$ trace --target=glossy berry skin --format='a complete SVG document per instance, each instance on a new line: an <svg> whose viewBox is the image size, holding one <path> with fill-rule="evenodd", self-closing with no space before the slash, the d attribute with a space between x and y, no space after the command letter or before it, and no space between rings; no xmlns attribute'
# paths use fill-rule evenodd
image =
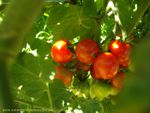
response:
<svg viewBox="0 0 150 113"><path fill-rule="evenodd" d="M72 59L72 55L71 51L67 49L68 41L64 40L60 40L60 41L55 42L51 49L51 56L54 60L54 61L59 63L64 64L68 62Z"/></svg>
<svg viewBox="0 0 150 113"><path fill-rule="evenodd" d="M110 43L109 47L110 51L115 55L116 55L119 61L120 66L122 67L126 67L130 64L130 60L131 48L130 44L124 43L118 40L114 40Z"/></svg>
<svg viewBox="0 0 150 113"><path fill-rule="evenodd" d="M75 51L77 59L81 62L85 64L92 64L95 58L98 54L99 52L99 48L96 42L93 40L89 38L85 39L79 42L77 46Z"/></svg>
<svg viewBox="0 0 150 113"><path fill-rule="evenodd" d="M125 78L125 74L123 72L119 72L111 81L112 86L120 90L123 88L123 83Z"/></svg>
<svg viewBox="0 0 150 113"><path fill-rule="evenodd" d="M91 69L92 72L91 72L94 79L105 79L103 80L111 79L116 75L119 69L119 63L117 59L112 53L108 52L105 52L101 54L94 60L93 67Z"/></svg>
<svg viewBox="0 0 150 113"><path fill-rule="evenodd" d="M72 72L71 72L63 66L62 65L60 66L56 66L55 69L56 73L54 78L57 79L61 80L66 86L70 85L70 84L72 80L72 76L73 76Z"/></svg>

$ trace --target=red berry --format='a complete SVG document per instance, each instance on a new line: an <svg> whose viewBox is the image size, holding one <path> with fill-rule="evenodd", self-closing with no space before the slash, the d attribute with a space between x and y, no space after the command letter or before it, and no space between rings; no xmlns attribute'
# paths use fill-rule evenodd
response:
<svg viewBox="0 0 150 113"><path fill-rule="evenodd" d="M63 64L69 62L72 58L72 52L71 54L70 50L67 49L68 42L65 40L59 40L61 41L57 41L56 44L55 42L51 49L51 56L54 60L56 62Z"/></svg>
<svg viewBox="0 0 150 113"><path fill-rule="evenodd" d="M92 71L93 70L92 74L93 78L98 79L110 79L114 77L117 73L119 69L119 64L117 59L112 53L106 52L101 54L94 60L93 67Z"/></svg>
<svg viewBox="0 0 150 113"><path fill-rule="evenodd" d="M56 66L55 69L56 70L55 79L59 79L60 80L66 85L70 85L70 84L72 80L72 76L73 76L72 72L71 72L63 66Z"/></svg>
<svg viewBox="0 0 150 113"><path fill-rule="evenodd" d="M79 42L76 48L76 55L79 61L85 64L92 64L95 58L98 54L99 52L99 48L97 44L94 40L88 38L86 39L85 39Z"/></svg>
<svg viewBox="0 0 150 113"><path fill-rule="evenodd" d="M118 40L114 40L110 43L109 47L110 51L115 55L116 55L119 61L120 66L122 67L126 67L130 64L130 60L131 48L130 44L124 43Z"/></svg>

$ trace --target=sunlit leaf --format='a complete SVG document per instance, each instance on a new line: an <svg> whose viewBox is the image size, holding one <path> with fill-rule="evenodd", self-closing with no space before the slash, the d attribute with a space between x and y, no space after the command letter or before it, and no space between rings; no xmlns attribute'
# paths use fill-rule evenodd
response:
<svg viewBox="0 0 150 113"><path fill-rule="evenodd" d="M52 102L51 101L53 108L54 109L59 110L64 108L66 105L66 103L69 103L71 98L71 92L67 91L66 90L64 85L61 81L57 80L54 80L53 82L49 84L49 96L51 96Z"/></svg>

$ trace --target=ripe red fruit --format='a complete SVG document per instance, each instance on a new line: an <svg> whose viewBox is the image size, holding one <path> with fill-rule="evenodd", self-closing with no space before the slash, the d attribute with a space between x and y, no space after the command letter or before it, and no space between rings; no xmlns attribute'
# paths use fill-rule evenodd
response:
<svg viewBox="0 0 150 113"><path fill-rule="evenodd" d="M62 40L55 42L51 49L51 56L54 60L56 62L63 64L68 62L72 59L72 55L71 51L67 49L68 41L66 40Z"/></svg>
<svg viewBox="0 0 150 113"><path fill-rule="evenodd" d="M99 48L96 42L93 40L89 38L88 38L86 39L85 39L79 42L76 48L76 51L75 52L77 57L79 61L85 64L92 64L95 58L98 54L99 52Z"/></svg>
<svg viewBox="0 0 150 113"><path fill-rule="evenodd" d="M110 79L114 77L117 73L119 69L119 63L117 59L112 53L107 52L100 54L94 61L92 69L91 67L92 73L91 71L93 78L98 79Z"/></svg>
<svg viewBox="0 0 150 113"><path fill-rule="evenodd" d="M118 89L121 90L123 86L123 83L125 78L125 74L123 72L119 72L111 81L112 86L113 86Z"/></svg>
<svg viewBox="0 0 150 113"><path fill-rule="evenodd" d="M131 48L130 44L124 43L118 40L114 40L110 43L109 47L110 51L115 55L116 55L119 61L120 66L122 67L126 67L130 64L130 60Z"/></svg>
<svg viewBox="0 0 150 113"><path fill-rule="evenodd" d="M56 66L55 68L56 74L55 75L55 79L59 79L60 80L66 85L70 85L70 84L72 80L72 76L73 76L72 72L71 72L63 66Z"/></svg>

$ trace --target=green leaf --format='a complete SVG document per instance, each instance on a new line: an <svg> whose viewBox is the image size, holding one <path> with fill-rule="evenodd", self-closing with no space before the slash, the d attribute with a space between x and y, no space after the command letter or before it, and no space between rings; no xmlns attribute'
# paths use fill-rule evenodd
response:
<svg viewBox="0 0 150 113"><path fill-rule="evenodd" d="M53 8L56 9L51 11L53 11L51 15L53 14L54 12L54 18L56 19L51 19L49 21L50 26L55 24L54 28L53 29L54 40L59 40L63 38L70 39L72 39L76 37L76 36L80 36L81 38L90 37L98 37L99 33L98 28L98 26L96 22L96 13L97 15L96 5L93 0L85 0L82 6L72 5L71 5L66 8L63 8L65 7L60 5L60 6ZM60 11L59 7L63 9L64 9L62 13L60 15ZM52 24L51 25L50 21L51 20ZM51 18L52 16L50 16L50 17Z"/></svg>
<svg viewBox="0 0 150 113"><path fill-rule="evenodd" d="M131 16L133 16L133 7L131 7L131 2L129 2L126 0L127 1L123 0L118 0L117 3L119 10L119 14L122 25L122 26L125 30L126 27L124 26L128 25L127 22L128 24L131 19Z"/></svg>
<svg viewBox="0 0 150 113"><path fill-rule="evenodd" d="M45 0L45 2L64 2L68 0L66 0Z"/></svg>
<svg viewBox="0 0 150 113"><path fill-rule="evenodd" d="M96 16L97 12L96 5L94 1L95 0L84 0L82 6L83 4L82 8L82 12L81 10L82 15L89 16L87 17L92 17Z"/></svg>
<svg viewBox="0 0 150 113"><path fill-rule="evenodd" d="M100 10L102 10L100 9L104 6L104 2L106 1L102 0L96 0L96 4L98 12Z"/></svg>
<svg viewBox="0 0 150 113"><path fill-rule="evenodd" d="M37 106L41 108L42 107L49 108L51 104L50 103L51 99L49 99L48 93L49 89L48 87L49 77L51 73L53 70L53 64L51 60L50 59L46 60L40 57L36 57L31 54L25 53L21 53L17 60L17 61L12 67L12 73L13 81L15 85L11 87L18 89L19 87L23 87L21 89L16 92L16 98L22 99L26 102L28 99L29 104L32 103L34 104L31 106ZM35 100L31 100L31 97L35 98L33 99ZM17 92L20 92L18 95Z"/></svg>
<svg viewBox="0 0 150 113"><path fill-rule="evenodd" d="M41 94L39 98L34 101L39 104L41 106L48 108L50 108L50 102L48 102L52 100L49 100L48 93L46 90L43 94Z"/></svg>
<svg viewBox="0 0 150 113"><path fill-rule="evenodd" d="M50 50L52 46L52 44L50 44L43 40L38 39L34 39L33 41L29 43L31 47L31 49L36 50L37 50L37 54L42 57L45 57L47 54L49 59L50 57Z"/></svg>
<svg viewBox="0 0 150 113"><path fill-rule="evenodd" d="M64 85L61 81L56 79L57 80L55 80L51 83L49 83L49 96L51 97L52 101L51 103L53 107L53 109L58 110L64 109L66 107L66 103L69 102L70 102L71 96L71 92L67 91Z"/></svg>
<svg viewBox="0 0 150 113"><path fill-rule="evenodd" d="M38 75L32 72L31 72L20 65L16 64L14 65L13 66L13 76L15 83L17 83L19 88L20 85L24 86L23 87L22 89L26 92L26 95L33 97L38 98L38 96L40 96L46 88L46 83L39 78Z"/></svg>
<svg viewBox="0 0 150 113"><path fill-rule="evenodd" d="M44 78L46 78L48 81L48 77L50 74L54 69L54 65L52 59L48 58L49 59L45 59L42 57L34 57L34 56L30 54L25 54L23 59L22 57L23 61L24 59L23 65L27 68L29 69L27 70L30 70L35 73L40 74L38 73L42 73ZM33 63L30 63L31 62Z"/></svg>
<svg viewBox="0 0 150 113"><path fill-rule="evenodd" d="M104 113L103 110L101 103L97 100L93 99L94 100L87 100L89 99L85 100L81 103L81 109L82 109L84 113L95 113L97 111L101 113Z"/></svg>
<svg viewBox="0 0 150 113"><path fill-rule="evenodd" d="M131 1L119 0L117 2L119 10L119 14L123 29L127 32L127 35L131 35L130 34L133 30L134 28L137 24L139 20L146 10L150 5L150 1L149 0L145 0L137 2L136 0L135 2ZM133 12L133 8L135 7L134 5L136 4L137 6L138 7L136 12Z"/></svg>
<svg viewBox="0 0 150 113"><path fill-rule="evenodd" d="M104 113L111 113L111 112L113 109L115 105L113 103L113 99L112 99L108 98L110 99L105 99L101 102L104 108Z"/></svg>
<svg viewBox="0 0 150 113"><path fill-rule="evenodd" d="M5 50L4 52L9 54L13 54L13 56L16 56L22 44L24 37L30 28L34 20L41 8L43 3L43 0L39 0L37 4L35 1L27 1L27 0L19 2L19 4L17 0L13 0L15 1L12 1L11 5L9 5L8 10L6 12L5 17L4 17L0 27L0 35L1 33L0 40L1 38L0 43L1 48L6 49L8 49L8 51ZM27 9L25 8L28 7ZM12 52L7 52L10 51ZM30 3L30 7L29 5ZM24 10L25 9L27 10Z"/></svg>
<svg viewBox="0 0 150 113"><path fill-rule="evenodd" d="M56 38L53 40L58 40L63 38L70 39L71 39L79 35L80 25L81 21L80 23L80 14L79 16L80 7L76 6L71 6L73 7L69 7L65 16L64 17L60 22L60 24L56 25L53 29L54 38Z"/></svg>
<svg viewBox="0 0 150 113"><path fill-rule="evenodd" d="M85 19L87 18L83 19L82 23L80 27L80 32L79 33L81 34L79 34L82 40L84 38L90 38L88 37L93 38L99 38L99 34L100 36L99 32L100 34L99 26L98 26L96 21L93 19L87 19L89 18Z"/></svg>
<svg viewBox="0 0 150 113"><path fill-rule="evenodd" d="M139 1L138 8L133 17L127 24L126 29L127 34L130 35L130 34L133 30L135 26L136 26L140 19L148 8L149 8L150 4L150 1L148 0L142 0L144 1Z"/></svg>
<svg viewBox="0 0 150 113"><path fill-rule="evenodd" d="M57 4L58 5L54 5L50 10L49 14L48 25L50 28L55 26L56 24L62 20L68 9L69 8L63 5Z"/></svg>
<svg viewBox="0 0 150 113"><path fill-rule="evenodd" d="M79 99L75 99L73 103L73 104L72 108L73 106L75 112L75 110L80 110L84 113L94 113L99 112L100 113L104 113L104 110L102 105L100 101L96 99L89 99L77 98Z"/></svg>
<svg viewBox="0 0 150 113"><path fill-rule="evenodd" d="M46 83L49 79L49 76L53 69L52 61L48 60L41 59L40 57L34 57L33 55L25 53L22 53L18 59L18 61L17 63L13 65L12 69L12 73L14 81L19 85L23 85L23 88L26 92L28 96L32 96L36 97L40 95L47 89Z"/></svg>

